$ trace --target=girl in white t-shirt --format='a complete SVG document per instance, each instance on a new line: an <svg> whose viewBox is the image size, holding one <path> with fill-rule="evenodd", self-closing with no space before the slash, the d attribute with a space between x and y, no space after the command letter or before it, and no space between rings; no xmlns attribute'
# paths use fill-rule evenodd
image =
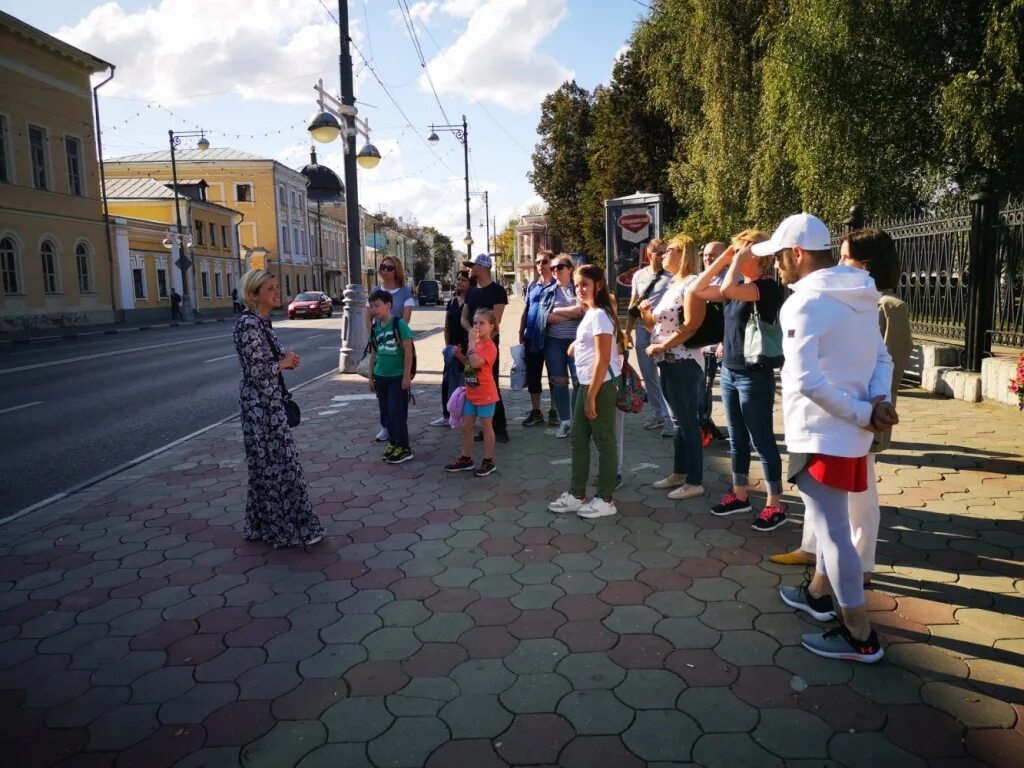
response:
<svg viewBox="0 0 1024 768"><path fill-rule="evenodd" d="M582 518L595 518L617 514L613 494L616 482L617 450L615 428L617 381L622 369L622 359L617 342L622 336L603 270L595 265L584 265L575 271L576 296L586 308L570 352L574 357L580 388L573 415L571 437L571 488L548 506L555 513L575 512ZM592 439L598 451L598 469L597 492L588 503L584 498L590 470L590 446Z"/></svg>

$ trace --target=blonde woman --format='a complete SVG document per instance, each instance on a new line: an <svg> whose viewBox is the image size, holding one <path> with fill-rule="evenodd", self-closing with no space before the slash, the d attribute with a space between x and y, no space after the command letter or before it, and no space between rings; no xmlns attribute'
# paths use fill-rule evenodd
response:
<svg viewBox="0 0 1024 768"><path fill-rule="evenodd" d="M755 229L747 229L734 237L730 246L707 267L692 289L703 299L724 302L724 334L720 389L730 434L732 487L710 511L717 516L752 513L749 491L749 473L752 443L760 458L767 488L765 505L752 521L752 529L763 532L772 531L786 522L786 514L781 502L782 484L782 462L774 431L773 414L776 391L775 368L782 367L782 356L752 361L745 359L744 344L746 325L755 311L763 322L776 325L783 300L782 292L773 275L774 255L758 257L751 254L750 245L768 240L768 234ZM724 269L726 274L719 285L712 285L714 280Z"/></svg>
<svg viewBox="0 0 1024 768"><path fill-rule="evenodd" d="M293 350L283 351L269 320L269 312L280 305L280 291L276 278L264 269L246 272L241 281L241 297L247 308L239 317L234 328L234 340L242 371L240 394L241 420L249 479L244 525L244 537L249 540L262 541L274 547L313 545L323 537L323 527L312 509L297 451L285 414L281 371L299 368L300 358Z"/></svg>
<svg viewBox="0 0 1024 768"><path fill-rule="evenodd" d="M701 270L700 252L692 238L681 234L669 240L663 262L664 268L673 274L672 282L656 304L648 299L639 303L643 323L651 334L651 341L646 351L658 364L662 392L675 420L673 473L653 484L656 489L671 489L669 499L685 499L704 495L703 478L703 452L698 415L703 393L704 371L704 357L701 350L687 348L684 344L700 327L706 312L706 303L687 289L694 285Z"/></svg>

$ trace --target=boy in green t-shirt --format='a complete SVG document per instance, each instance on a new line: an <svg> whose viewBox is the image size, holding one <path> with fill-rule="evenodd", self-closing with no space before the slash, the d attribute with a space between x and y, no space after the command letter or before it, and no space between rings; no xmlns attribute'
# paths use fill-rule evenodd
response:
<svg viewBox="0 0 1024 768"><path fill-rule="evenodd" d="M377 289L370 294L369 300L372 323L371 330L370 361L371 375L369 381L370 390L376 393L379 407L381 424L387 431L390 441L384 456L385 462L397 464L413 459L414 455L410 448L407 422L409 398L412 378L413 350L412 332L404 319L392 317L391 311L393 299L389 291Z"/></svg>

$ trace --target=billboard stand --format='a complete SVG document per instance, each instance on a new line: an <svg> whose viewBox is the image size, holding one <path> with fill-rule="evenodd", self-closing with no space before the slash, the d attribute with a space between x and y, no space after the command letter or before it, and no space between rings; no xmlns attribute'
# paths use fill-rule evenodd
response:
<svg viewBox="0 0 1024 768"><path fill-rule="evenodd" d="M614 285L616 297L621 301L629 297L633 272L649 263L645 246L653 237L661 237L661 219L663 198L661 194L638 192L632 195L605 200L606 224L606 272L609 286Z"/></svg>

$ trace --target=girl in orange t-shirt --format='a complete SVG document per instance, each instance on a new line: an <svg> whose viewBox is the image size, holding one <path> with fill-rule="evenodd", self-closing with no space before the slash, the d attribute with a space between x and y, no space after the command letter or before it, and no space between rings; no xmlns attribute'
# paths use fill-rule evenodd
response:
<svg viewBox="0 0 1024 768"><path fill-rule="evenodd" d="M468 350L465 354L457 346L453 354L456 358L474 370L467 369L465 378L466 394L462 419L462 455L454 462L445 467L447 472L473 471L476 476L483 477L492 473L496 468L494 460L495 433L493 427L493 418L499 398L497 387L493 374L493 365L497 357L498 351L493 339L497 331L497 319L493 310L480 308L475 312ZM475 465L472 458L475 424L478 417L481 423L484 447L484 457L479 466Z"/></svg>

